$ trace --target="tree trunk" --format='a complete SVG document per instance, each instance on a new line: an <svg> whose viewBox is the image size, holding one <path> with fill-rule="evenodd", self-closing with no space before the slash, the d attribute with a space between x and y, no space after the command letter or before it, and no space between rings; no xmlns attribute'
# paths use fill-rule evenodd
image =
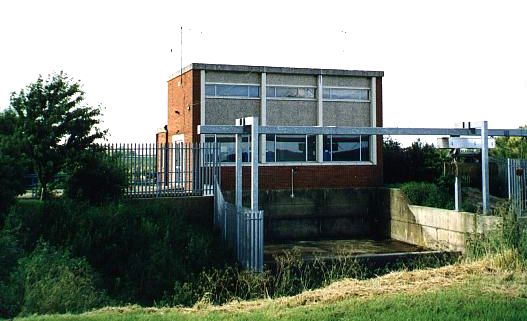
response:
<svg viewBox="0 0 527 321"><path fill-rule="evenodd" d="M42 201L46 199L47 199L47 192L48 194L47 187L47 183L41 183L42 186L41 189L40 201Z"/></svg>

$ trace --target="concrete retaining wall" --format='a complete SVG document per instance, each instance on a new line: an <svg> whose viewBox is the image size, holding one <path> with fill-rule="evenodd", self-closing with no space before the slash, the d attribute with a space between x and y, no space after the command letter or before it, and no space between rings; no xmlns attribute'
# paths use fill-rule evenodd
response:
<svg viewBox="0 0 527 321"><path fill-rule="evenodd" d="M390 204L389 208L391 220L390 221L390 235L392 239L429 248L447 250L464 251L467 239L471 234L478 233L483 233L495 229L502 224L501 218L493 216L484 216L466 212L459 212L422 206L410 205L407 198L400 190L394 189L389 189L389 196Z"/></svg>
<svg viewBox="0 0 527 321"><path fill-rule="evenodd" d="M265 234L265 241L270 243L283 240L309 240L332 239L389 239L389 221L388 212L379 209L380 200L377 188L354 188L352 189L311 189L295 190L292 198L290 190L276 190L262 191L259 198L260 208L264 210L265 224L264 228ZM234 197L232 192L224 192L225 198L232 201ZM249 203L248 195L244 192L244 204Z"/></svg>

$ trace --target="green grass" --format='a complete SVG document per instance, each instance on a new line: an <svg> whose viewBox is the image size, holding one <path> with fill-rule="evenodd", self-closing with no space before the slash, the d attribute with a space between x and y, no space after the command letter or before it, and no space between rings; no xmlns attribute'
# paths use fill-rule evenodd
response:
<svg viewBox="0 0 527 321"><path fill-rule="evenodd" d="M481 291L475 286L467 288L447 288L439 291L420 294L403 294L380 296L369 298L352 298L330 304L318 304L289 308L271 305L246 312L231 312L208 310L189 312L179 310L161 309L157 310L137 308L124 308L121 312L103 310L80 315L65 315L33 316L17 320L23 321L40 320L83 320L98 321L131 320L143 321L164 320L275 320L375 320L379 321L386 320L444 320L527 320L527 299L521 296L517 297L494 292Z"/></svg>

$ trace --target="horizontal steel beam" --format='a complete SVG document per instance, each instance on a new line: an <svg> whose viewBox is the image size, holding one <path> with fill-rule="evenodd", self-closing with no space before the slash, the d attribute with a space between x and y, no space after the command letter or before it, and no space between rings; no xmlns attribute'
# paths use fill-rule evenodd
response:
<svg viewBox="0 0 527 321"><path fill-rule="evenodd" d="M481 129L451 128L394 128L372 127L331 127L309 126L259 126L259 134L305 135L404 135L437 135L460 136L481 136ZM216 125L200 125L198 128L198 134L249 134L251 130L242 126ZM527 130L517 129L488 129L489 136L518 136L527 137Z"/></svg>

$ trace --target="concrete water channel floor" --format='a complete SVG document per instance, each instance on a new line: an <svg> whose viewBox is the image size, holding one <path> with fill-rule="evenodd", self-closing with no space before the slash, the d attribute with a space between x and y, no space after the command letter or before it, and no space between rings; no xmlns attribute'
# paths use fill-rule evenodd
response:
<svg viewBox="0 0 527 321"><path fill-rule="evenodd" d="M394 240L391 239L383 240L355 239L353 240L331 240L309 241L283 241L279 243L270 244L266 244L264 248L264 261L268 264L274 262L273 257L284 253L284 251L294 251L300 254L304 260L311 260L316 258L323 259L332 259L341 256L345 256L356 257L362 259L378 259L391 261L410 256L414 256L436 254L443 253L439 251L431 251L425 248Z"/></svg>

